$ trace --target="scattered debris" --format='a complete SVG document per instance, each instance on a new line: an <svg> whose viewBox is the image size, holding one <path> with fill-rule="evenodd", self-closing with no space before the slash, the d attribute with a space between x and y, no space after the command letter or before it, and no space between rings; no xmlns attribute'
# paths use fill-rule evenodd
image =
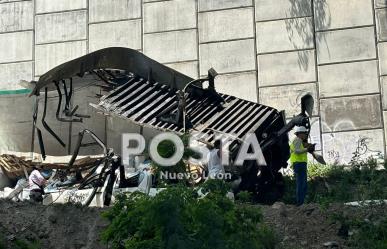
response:
<svg viewBox="0 0 387 249"><path fill-rule="evenodd" d="M322 245L324 245L324 247L331 248L339 248L339 243L338 243L335 241L328 241L330 242L326 242Z"/></svg>
<svg viewBox="0 0 387 249"><path fill-rule="evenodd" d="M74 172L78 169L86 169L90 166L93 166L101 158L96 158L86 157L76 160L70 169L67 164L63 163L52 163L38 162L26 159L26 157L20 157L13 155L8 154L0 155L0 166L4 173L8 178L13 180L18 178L24 176L23 166L24 166L29 174L35 166L44 170L52 169L59 170L67 170L70 172Z"/></svg>
<svg viewBox="0 0 387 249"><path fill-rule="evenodd" d="M363 206L378 205L382 205L387 204L387 200L365 200L363 201L348 202L344 205L357 207Z"/></svg>

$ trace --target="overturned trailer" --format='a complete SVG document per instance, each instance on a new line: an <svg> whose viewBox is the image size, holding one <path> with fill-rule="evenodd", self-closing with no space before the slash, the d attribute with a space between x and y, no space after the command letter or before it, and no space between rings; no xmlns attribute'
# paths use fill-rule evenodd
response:
<svg viewBox="0 0 387 249"><path fill-rule="evenodd" d="M241 177L240 190L246 190L255 193L258 200L275 199L281 194L282 182L281 168L286 168L289 155L288 132L296 125L310 126L309 117L313 108L313 98L309 95L304 96L302 100L300 114L293 118L290 122L286 123L284 111L279 111L274 108L217 92L215 83L216 71L211 68L208 72L208 77L196 80L163 65L134 50L126 48L107 48L89 54L63 64L51 70L39 78L39 82L32 82L33 88L31 95L39 95L50 90L56 90L60 96L57 113L58 122L82 122L82 118L88 118L81 114L77 114L77 106L71 109L69 103L73 86L83 84L82 79L95 74L103 83L101 87L109 93L101 97L100 103L94 106L98 111L121 118L126 119L139 125L165 131L169 131L179 134L198 132L207 135L201 138L206 143L213 143L217 134L221 134L230 138L228 148L231 153L231 159L235 158L241 146L241 142L247 133L255 133L260 145L267 165L258 165L256 160L245 161L242 167L232 169L234 174ZM74 161L82 144L83 131L69 163L69 168ZM47 124L43 127L63 146L63 142ZM44 146L41 131L37 130L41 153L44 155ZM117 161L105 147L104 152L110 164ZM64 110L61 102L63 94L65 103ZM204 87L204 82L208 82L208 87ZM33 119L36 125L36 112ZM100 140L94 139L103 147ZM66 118L60 118L63 112ZM109 176L114 177L113 173Z"/></svg>

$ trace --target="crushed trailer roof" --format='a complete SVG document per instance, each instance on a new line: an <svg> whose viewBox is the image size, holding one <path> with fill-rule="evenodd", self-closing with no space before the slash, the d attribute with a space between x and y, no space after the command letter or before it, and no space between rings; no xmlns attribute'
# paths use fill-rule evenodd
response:
<svg viewBox="0 0 387 249"><path fill-rule="evenodd" d="M200 139L210 143L214 142L214 134L222 134L233 139L230 150L236 148L239 142L248 133L255 132L258 136L259 141L267 139L267 134L280 128L270 126L274 124L283 123L284 116L274 108L252 102L228 95L217 93L212 79L212 88L203 89L202 80L193 83L193 79L151 59L138 51L127 48L112 47L99 50L57 66L41 76L34 86L31 95L39 95L43 89L53 90L58 82L70 79L70 83L75 78L74 85L82 84L82 78L93 74L98 76L107 85L101 86L106 90L114 89L107 95L102 97L100 103L93 106L102 112L124 118L140 125L155 128L161 130L183 133L184 129L181 120L182 116L187 117L189 122L188 132L199 131L209 136ZM183 104L186 115L181 115L181 106ZM177 122L168 122L167 115L170 120L177 117ZM179 99L179 93L186 93L185 97Z"/></svg>
<svg viewBox="0 0 387 249"><path fill-rule="evenodd" d="M188 95L186 103L186 110L187 116L192 124L192 131L199 131L208 135L207 142L212 142L214 133L229 135L231 138L241 139L248 133L254 132L258 130L262 131L274 120L280 117L280 113L276 109L263 105L245 100L232 96L224 94L219 94L226 102L222 104L212 98L199 96L190 92ZM175 114L178 110L178 99L175 91L172 91L168 86L161 83L151 83L146 79L133 75L127 75L127 82L121 86L113 90L108 94L102 97L100 103L93 106L102 112L127 119L140 125L151 127L161 130L183 133L184 131L183 127L170 122L167 122L159 119L160 113L167 109L171 108L170 114ZM114 77L110 80L114 81Z"/></svg>
<svg viewBox="0 0 387 249"><path fill-rule="evenodd" d="M152 77L155 81L162 82L165 84L171 84L178 89L182 89L185 85L193 79L160 63L146 56L140 52L132 49L120 47L111 47L109 48L104 48L59 65L42 75L33 87L31 95L39 95L41 90L45 87L49 87L50 89L55 89L53 83L66 79L72 78L76 76L83 77L84 74L98 69L117 69L132 72L142 77Z"/></svg>

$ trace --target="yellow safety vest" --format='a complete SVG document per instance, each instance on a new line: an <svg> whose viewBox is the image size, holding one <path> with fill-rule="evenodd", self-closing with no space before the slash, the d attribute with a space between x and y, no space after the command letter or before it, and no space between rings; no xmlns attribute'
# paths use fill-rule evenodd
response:
<svg viewBox="0 0 387 249"><path fill-rule="evenodd" d="M307 152L306 152L299 154L294 153L295 150L294 145L295 140L293 140L293 141L290 145L290 154L291 152L290 160L291 164L293 164L297 162L307 162L308 160L307 156ZM301 148L303 149L305 148L301 142Z"/></svg>

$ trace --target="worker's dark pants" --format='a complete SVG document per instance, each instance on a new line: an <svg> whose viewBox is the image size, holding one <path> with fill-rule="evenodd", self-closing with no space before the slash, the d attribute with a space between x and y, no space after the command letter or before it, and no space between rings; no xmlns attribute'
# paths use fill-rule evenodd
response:
<svg viewBox="0 0 387 249"><path fill-rule="evenodd" d="M29 196L31 200L37 202L42 203L43 201L43 191L37 190L31 190L30 192L30 196Z"/></svg>
<svg viewBox="0 0 387 249"><path fill-rule="evenodd" d="M293 168L294 166L294 171L296 179L296 204L301 206L304 202L307 191L307 163L305 162L296 162L298 163L294 163Z"/></svg>

